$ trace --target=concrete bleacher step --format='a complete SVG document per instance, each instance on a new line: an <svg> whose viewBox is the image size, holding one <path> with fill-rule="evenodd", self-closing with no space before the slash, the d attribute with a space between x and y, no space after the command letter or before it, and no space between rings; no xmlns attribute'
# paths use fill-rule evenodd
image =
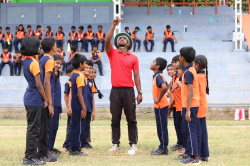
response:
<svg viewBox="0 0 250 166"><path fill-rule="evenodd" d="M173 31L184 32L184 26L187 26L187 32L198 33L198 34L203 33L203 34L206 33L212 35L218 34L220 36L219 34L228 33L232 32L232 29L234 29L235 25L234 23L214 23L210 24L208 19L208 22L206 23L199 23L193 24L195 23L190 23L187 21L182 21L181 23L177 23L169 21L166 22L165 25L163 24L162 23L160 27L158 23L151 23L153 22L145 23L122 23L122 31L124 31L125 27L129 27L130 28L130 32L132 32L136 26L139 26L141 28L140 32L146 33L147 31L147 27L150 26L152 27L154 33L161 33L161 37L163 34L163 33L166 29L166 25L171 25L171 28Z"/></svg>
<svg viewBox="0 0 250 166"><path fill-rule="evenodd" d="M219 22L222 23L234 23L235 19L233 15L232 16L222 15L210 15L212 16L196 15L191 16L189 15L176 15L164 16L159 16L155 17L154 15L146 15L148 16L140 15L125 15L121 17L123 18L122 24L123 23L135 23L139 24L141 23L152 24L156 23L161 24L165 24L184 23L188 23L199 24L206 23L204 24L210 23L210 17L212 17L212 21L215 25L217 21L217 17L219 17Z"/></svg>

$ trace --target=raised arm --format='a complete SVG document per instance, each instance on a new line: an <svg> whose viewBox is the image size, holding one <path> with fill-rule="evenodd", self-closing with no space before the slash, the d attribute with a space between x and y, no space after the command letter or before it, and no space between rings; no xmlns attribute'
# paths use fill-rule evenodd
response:
<svg viewBox="0 0 250 166"><path fill-rule="evenodd" d="M113 24L108 33L106 37L105 44L105 49L108 53L112 48L112 44L111 41L116 25L118 24L124 19L120 18L122 19L116 18L114 19L113 20Z"/></svg>

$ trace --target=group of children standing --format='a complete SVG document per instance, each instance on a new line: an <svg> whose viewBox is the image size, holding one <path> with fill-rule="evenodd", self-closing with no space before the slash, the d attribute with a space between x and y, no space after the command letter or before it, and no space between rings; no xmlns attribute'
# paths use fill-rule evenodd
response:
<svg viewBox="0 0 250 166"><path fill-rule="evenodd" d="M21 54L26 57L23 63L24 76L28 82L28 86L24 95L24 103L27 114L27 132L25 157L23 160L23 165L43 165L47 162L56 162L60 151L54 149L54 145L59 123L59 116L62 112L61 95L61 86L59 77L60 75L59 71L63 63L63 59L62 56L55 54L56 50L55 44L56 42L54 38L48 37L44 38L41 42L41 46L44 52L43 56L39 56L39 62L34 59L34 56L40 51L40 40L34 37L28 37L23 40L23 43L20 49ZM91 146L88 142L90 133L90 124L91 120L95 120L94 93L98 93L94 80L96 76L96 72L93 68L93 62L89 60L83 55L76 53L71 59L72 65L68 66L67 71L70 78L66 83L64 96L68 118L67 133L63 151L70 151L69 155L76 155L85 156L87 155L82 153L81 148L91 148Z"/></svg>
<svg viewBox="0 0 250 166"><path fill-rule="evenodd" d="M174 49L174 43L176 43L178 42L175 36L173 31L171 30L171 26L167 24L166 29L164 32L164 35L162 43L163 43L163 52L166 52L166 47L168 42L172 43L171 44L172 52L176 52ZM145 49L148 52L152 52L153 50L155 39L155 35L153 31L151 26L148 26L147 29L147 31L145 35L145 39L143 42ZM135 52L136 48L136 43L138 43L138 47L137 51L140 52L141 39L137 38L137 34L140 30L140 29L137 25L131 34L129 31L129 27L125 27L125 32L129 34L131 37L133 41L133 52ZM151 45L150 49L148 49L148 43L151 43ZM174 40L175 38L175 42Z"/></svg>
<svg viewBox="0 0 250 166"><path fill-rule="evenodd" d="M173 111L174 122L177 138L177 144L170 148L183 154L178 156L177 160L181 160L180 164L199 164L201 159L203 161L208 161L209 154L207 129L206 122L206 113L208 108L206 94L209 94L208 77L208 66L206 57L202 55L195 56L196 52L192 47L183 47L180 51L180 55L173 57L172 64L168 65L166 60L162 58L155 59L151 64L150 69L154 71L153 80L153 95L156 120L158 137L159 137L160 143L159 149L151 152L151 155L168 155L168 139L167 118ZM170 85L168 85L162 73L167 65L167 69L168 75L172 77ZM165 94L168 89L169 87L169 91L165 97ZM167 97L170 98L170 103L168 103Z"/></svg>

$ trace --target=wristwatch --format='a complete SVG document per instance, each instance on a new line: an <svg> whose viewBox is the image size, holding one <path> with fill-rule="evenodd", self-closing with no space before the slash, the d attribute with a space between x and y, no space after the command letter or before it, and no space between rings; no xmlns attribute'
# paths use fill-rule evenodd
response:
<svg viewBox="0 0 250 166"><path fill-rule="evenodd" d="M141 91L137 92L140 94L143 94L143 92Z"/></svg>

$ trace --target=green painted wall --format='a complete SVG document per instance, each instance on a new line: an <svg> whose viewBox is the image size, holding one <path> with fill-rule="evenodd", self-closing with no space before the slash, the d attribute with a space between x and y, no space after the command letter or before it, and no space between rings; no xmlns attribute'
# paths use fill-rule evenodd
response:
<svg viewBox="0 0 250 166"><path fill-rule="evenodd" d="M76 0L42 0L42 3L56 3L71 2L76 2ZM38 3L41 1L39 0L12 0L12 3ZM78 2L112 2L112 0L78 0Z"/></svg>

